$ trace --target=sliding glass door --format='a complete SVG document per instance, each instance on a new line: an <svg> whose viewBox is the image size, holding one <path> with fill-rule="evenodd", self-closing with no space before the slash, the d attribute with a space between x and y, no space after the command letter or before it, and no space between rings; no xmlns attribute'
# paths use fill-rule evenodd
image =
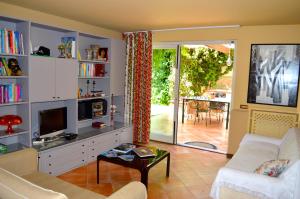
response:
<svg viewBox="0 0 300 199"><path fill-rule="evenodd" d="M153 56L152 79L152 86L151 109L151 128L150 139L163 142L172 143L176 143L176 135L177 122L178 96L178 68L177 66L179 62L178 59L178 49L177 45L158 45L153 47Z"/></svg>

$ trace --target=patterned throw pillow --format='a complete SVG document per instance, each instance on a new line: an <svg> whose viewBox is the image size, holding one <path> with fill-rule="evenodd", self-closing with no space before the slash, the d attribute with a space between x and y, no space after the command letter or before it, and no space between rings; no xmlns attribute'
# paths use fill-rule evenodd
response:
<svg viewBox="0 0 300 199"><path fill-rule="evenodd" d="M272 160L264 162L261 166L254 171L255 173L260 174L266 175L272 177L276 177L280 175L288 165L289 161L290 160L285 160L281 159L283 160Z"/></svg>

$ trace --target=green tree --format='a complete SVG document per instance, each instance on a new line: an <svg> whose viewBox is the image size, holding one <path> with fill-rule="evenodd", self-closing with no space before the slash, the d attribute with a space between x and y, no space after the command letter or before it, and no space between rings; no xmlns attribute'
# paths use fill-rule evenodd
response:
<svg viewBox="0 0 300 199"><path fill-rule="evenodd" d="M169 105L171 97L171 89L172 85L170 82L170 78L169 78L172 72L172 67L174 66L176 59L176 50L174 49L153 49L152 78L152 84L151 103L156 104L158 104Z"/></svg>
<svg viewBox="0 0 300 199"><path fill-rule="evenodd" d="M206 47L192 48L182 47L181 50L180 89L180 96L199 96L203 94L208 89L214 87L219 79L224 75L231 71L233 66L232 64L229 66L226 65L226 60L228 59L228 55L222 52L217 51ZM233 55L233 53L230 54Z"/></svg>

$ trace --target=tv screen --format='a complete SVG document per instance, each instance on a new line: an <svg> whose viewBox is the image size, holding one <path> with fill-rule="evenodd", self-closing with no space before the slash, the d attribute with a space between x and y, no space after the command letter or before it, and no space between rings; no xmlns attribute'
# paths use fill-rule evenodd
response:
<svg viewBox="0 0 300 199"><path fill-rule="evenodd" d="M59 132L67 128L67 107L63 107L61 108L45 110L39 112L40 136L40 137L44 137L45 135L50 136L50 134L54 134L53 135L57 132Z"/></svg>

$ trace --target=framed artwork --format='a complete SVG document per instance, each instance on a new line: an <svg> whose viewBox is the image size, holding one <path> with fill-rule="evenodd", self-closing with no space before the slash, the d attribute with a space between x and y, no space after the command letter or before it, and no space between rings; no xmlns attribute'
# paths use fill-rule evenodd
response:
<svg viewBox="0 0 300 199"><path fill-rule="evenodd" d="M251 50L250 67L249 76L248 91L247 102L250 103L274 105L278 106L297 107L299 81L300 53L300 44L251 44Z"/></svg>

